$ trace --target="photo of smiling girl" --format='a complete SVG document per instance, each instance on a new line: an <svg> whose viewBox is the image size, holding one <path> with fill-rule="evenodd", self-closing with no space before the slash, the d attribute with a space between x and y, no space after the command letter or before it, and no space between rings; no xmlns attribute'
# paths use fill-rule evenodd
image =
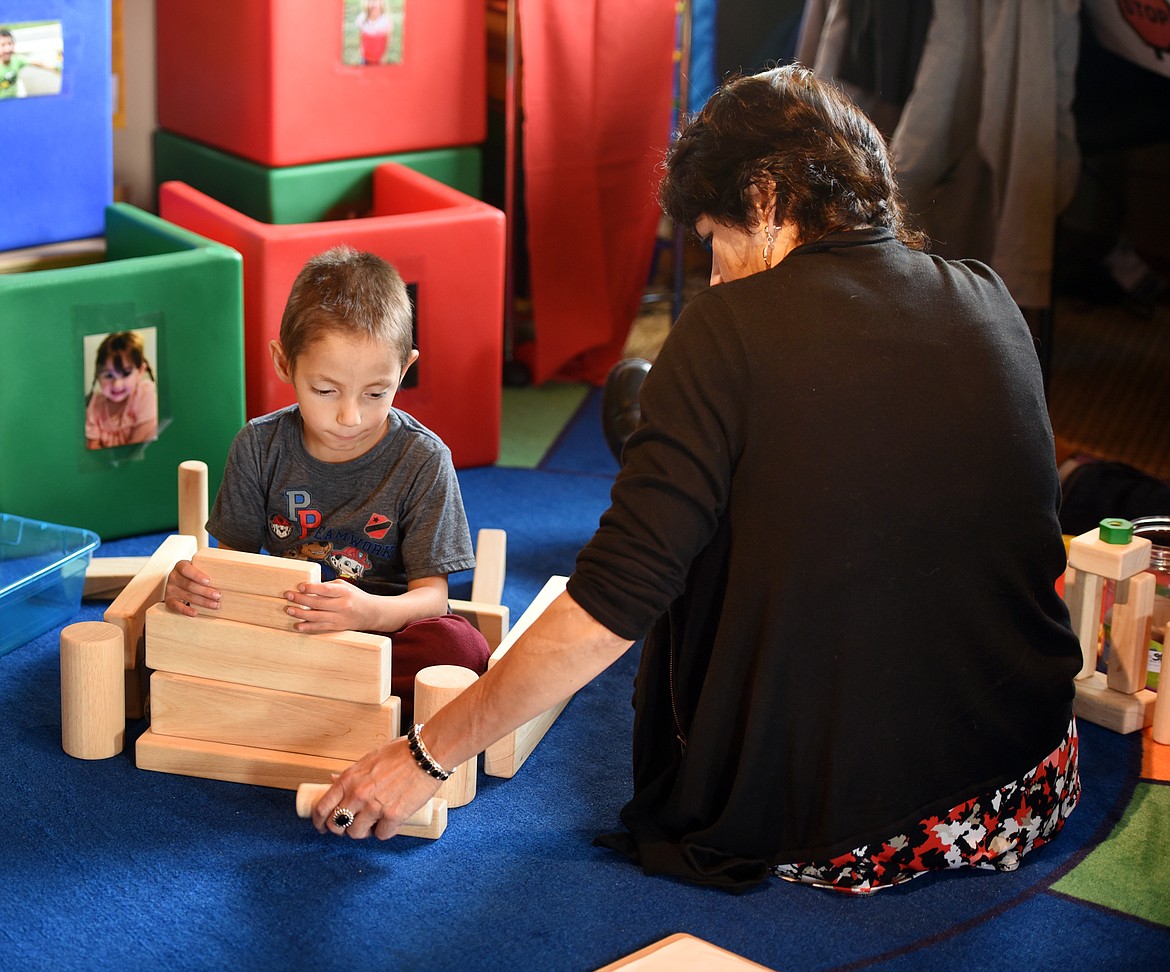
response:
<svg viewBox="0 0 1170 972"><path fill-rule="evenodd" d="M155 375L148 360L143 332L117 331L106 335L97 348L94 360L94 371L87 395L85 415L86 449L95 450L151 441L158 436L158 396Z"/></svg>

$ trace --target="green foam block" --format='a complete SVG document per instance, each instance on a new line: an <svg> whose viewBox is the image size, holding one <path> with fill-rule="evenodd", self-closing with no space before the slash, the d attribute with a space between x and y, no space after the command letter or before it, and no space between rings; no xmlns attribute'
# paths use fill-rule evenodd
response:
<svg viewBox="0 0 1170 972"><path fill-rule="evenodd" d="M480 148L470 146L428 150L271 168L160 129L154 132L155 186L171 180L183 182L257 221L277 225L313 223L365 215L372 207L373 171L380 165L394 161L476 198L481 198L482 168Z"/></svg>
<svg viewBox="0 0 1170 972"><path fill-rule="evenodd" d="M178 464L189 459L207 462L211 499L220 483L228 447L244 420L242 289L242 262L238 253L126 204L112 204L105 212L105 259L80 266L0 274L0 338L9 352L7 374L0 390L0 512L92 530L104 539L177 528ZM104 335L127 329L144 337L157 394L159 425L153 441L95 449L86 448L85 423L86 398L94 387L95 353Z"/></svg>

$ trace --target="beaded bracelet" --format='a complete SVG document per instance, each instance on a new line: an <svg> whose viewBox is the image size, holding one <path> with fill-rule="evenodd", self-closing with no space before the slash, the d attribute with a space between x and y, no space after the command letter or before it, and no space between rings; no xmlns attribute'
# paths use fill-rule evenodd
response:
<svg viewBox="0 0 1170 972"><path fill-rule="evenodd" d="M445 770L432 758L421 739L420 732L423 724L415 723L407 733L407 739L412 756L422 769L437 780L446 781L456 770Z"/></svg>

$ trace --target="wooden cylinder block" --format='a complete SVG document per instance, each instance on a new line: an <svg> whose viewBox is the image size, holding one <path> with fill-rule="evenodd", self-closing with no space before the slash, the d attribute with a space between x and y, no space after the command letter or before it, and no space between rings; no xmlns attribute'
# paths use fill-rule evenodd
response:
<svg viewBox="0 0 1170 972"><path fill-rule="evenodd" d="M330 788L332 784L320 783L303 783L298 786L296 796L296 811L299 817L305 819L310 818L320 797ZM433 797L417 811L406 819L403 823L403 828L423 828L428 827L433 823L436 802Z"/></svg>
<svg viewBox="0 0 1170 972"><path fill-rule="evenodd" d="M117 625L103 621L88 621L71 624L63 629L60 636L60 659L62 726L62 746L66 753L79 759L104 759L118 754L123 750L125 731L125 677L123 631Z"/></svg>
<svg viewBox="0 0 1170 972"><path fill-rule="evenodd" d="M1152 735L1155 742L1164 745L1170 745L1170 679L1164 682L1159 680L1159 687L1154 704ZM1163 677L1166 671L1163 667Z"/></svg>
<svg viewBox="0 0 1170 972"><path fill-rule="evenodd" d="M416 676L414 690L414 717L416 722L424 723L440 709L477 680L478 676L471 670L460 666L440 665L421 669ZM449 779L442 783L434 798L446 801L449 808L462 807L475 797L478 757L474 757L459 766Z"/></svg>
<svg viewBox="0 0 1170 972"><path fill-rule="evenodd" d="M206 525L208 518L208 468L205 462L197 460L187 460L178 465L178 533L196 537L200 549L208 546L209 540Z"/></svg>

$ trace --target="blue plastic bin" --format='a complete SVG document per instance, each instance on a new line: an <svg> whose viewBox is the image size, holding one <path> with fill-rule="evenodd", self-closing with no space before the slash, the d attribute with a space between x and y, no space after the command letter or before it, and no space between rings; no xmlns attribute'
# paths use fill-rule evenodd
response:
<svg viewBox="0 0 1170 972"><path fill-rule="evenodd" d="M80 608L85 575L93 553L100 543L98 534L85 529L57 525L7 514L0 514L0 657L70 619Z"/></svg>

